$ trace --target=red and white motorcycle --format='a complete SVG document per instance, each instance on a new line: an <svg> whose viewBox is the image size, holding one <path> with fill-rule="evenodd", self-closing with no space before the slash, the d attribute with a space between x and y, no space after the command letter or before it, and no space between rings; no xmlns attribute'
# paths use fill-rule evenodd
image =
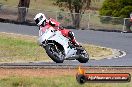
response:
<svg viewBox="0 0 132 87"><path fill-rule="evenodd" d="M43 47L46 51L46 52L48 55L54 62L59 63L63 63L64 60L75 60L75 59L79 61L80 63L84 63L88 62L89 58L89 56L86 50L82 47L76 47L70 42L68 38L64 37L61 33L61 31L57 30L52 27L47 25L48 26L43 27L46 29L40 29L39 32L39 36L38 41L39 45ZM44 30L46 31L43 31Z"/></svg>

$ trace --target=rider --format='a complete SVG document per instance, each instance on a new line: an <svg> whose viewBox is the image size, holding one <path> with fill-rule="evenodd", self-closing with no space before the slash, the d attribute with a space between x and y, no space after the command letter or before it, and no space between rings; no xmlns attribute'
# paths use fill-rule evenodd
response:
<svg viewBox="0 0 132 87"><path fill-rule="evenodd" d="M38 13L35 17L34 19L36 23L40 28L40 29L44 29L42 28L46 26L46 25L50 25L56 29L60 31L61 31L62 35L68 38L69 38L69 39L73 44L74 46L79 47L80 45L76 40L73 32L67 29L65 29L61 27L60 28L60 23L51 18L49 19L47 19L43 13Z"/></svg>

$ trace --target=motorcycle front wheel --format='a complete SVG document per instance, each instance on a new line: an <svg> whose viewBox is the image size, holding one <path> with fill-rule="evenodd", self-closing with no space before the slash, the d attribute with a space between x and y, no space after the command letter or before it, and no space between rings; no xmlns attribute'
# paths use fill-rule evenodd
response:
<svg viewBox="0 0 132 87"><path fill-rule="evenodd" d="M45 48L46 52L48 55L54 62L59 63L63 63L64 59L64 54L62 53L63 52L58 49L56 49L55 45L50 44L52 45L47 45Z"/></svg>
<svg viewBox="0 0 132 87"><path fill-rule="evenodd" d="M85 49L83 48L85 50L81 51L80 50L79 57L77 60L81 63L85 63L88 62L89 58L89 55Z"/></svg>

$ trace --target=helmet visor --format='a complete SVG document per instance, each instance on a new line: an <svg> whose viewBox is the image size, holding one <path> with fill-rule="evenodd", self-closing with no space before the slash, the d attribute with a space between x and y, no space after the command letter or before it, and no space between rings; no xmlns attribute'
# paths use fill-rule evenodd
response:
<svg viewBox="0 0 132 87"><path fill-rule="evenodd" d="M37 25L39 22L38 17L35 21Z"/></svg>
<svg viewBox="0 0 132 87"><path fill-rule="evenodd" d="M35 20L36 24L38 24L43 18L42 14L40 17Z"/></svg>

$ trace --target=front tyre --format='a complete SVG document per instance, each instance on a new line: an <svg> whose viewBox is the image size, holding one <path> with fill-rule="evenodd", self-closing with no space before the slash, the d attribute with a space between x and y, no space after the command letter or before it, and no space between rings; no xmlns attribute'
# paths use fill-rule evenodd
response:
<svg viewBox="0 0 132 87"><path fill-rule="evenodd" d="M77 59L80 63L84 63L88 62L89 58L89 56L86 50L85 49L79 53L79 58Z"/></svg>
<svg viewBox="0 0 132 87"><path fill-rule="evenodd" d="M59 63L63 63L64 60L64 56L62 52L61 54L62 51L58 52L55 47L54 45L47 45L45 48L46 52L48 55L54 62Z"/></svg>

